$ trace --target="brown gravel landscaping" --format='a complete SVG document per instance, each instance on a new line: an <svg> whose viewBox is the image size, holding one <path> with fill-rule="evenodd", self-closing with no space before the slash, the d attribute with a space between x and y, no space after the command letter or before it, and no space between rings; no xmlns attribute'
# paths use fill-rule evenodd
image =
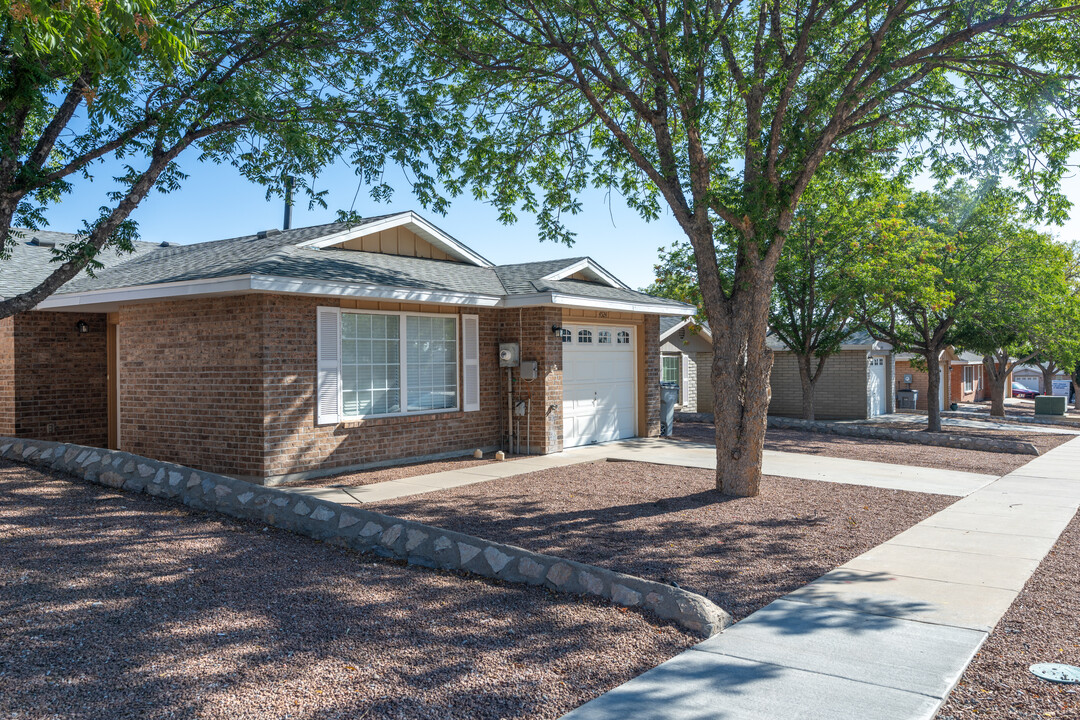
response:
<svg viewBox="0 0 1080 720"><path fill-rule="evenodd" d="M953 425L943 425L944 434L971 437L982 437L1001 440L1011 440L1032 443L1042 454L1076 437L1076 435L1060 433L1054 434L1031 432L1020 430L1006 430L975 428ZM866 425L897 429L897 423L859 423ZM901 425L902 429L923 430L923 425L914 423L910 428Z"/></svg>
<svg viewBox="0 0 1080 720"><path fill-rule="evenodd" d="M524 587L379 561L293 535L0 462L0 717L5 720L194 718L207 719L298 718L326 720L554 718L687 648L699 638L635 612Z"/></svg>
<svg viewBox="0 0 1080 720"><path fill-rule="evenodd" d="M1050 683L1036 677L1027 670L1033 663L1056 662L1080 666L1080 581L1080 514L1065 530L1051 552L1042 562L1006 615L1002 618L955 688L938 716L939 720L974 720L983 719L1080 718L1080 686Z"/></svg>
<svg viewBox="0 0 1080 720"><path fill-rule="evenodd" d="M436 461L403 464L368 470L321 477L287 483L286 487L356 487L385 481L401 479L451 470L459 470L499 462L510 462L524 456L508 456L504 461L495 461L493 452L484 454L483 459L478 460L468 456Z"/></svg>
<svg viewBox="0 0 1080 720"><path fill-rule="evenodd" d="M1015 470L1032 460L1033 456L1008 454L899 443L876 439L839 436L798 430L770 428L767 432L765 446L767 450L794 452L895 464L946 469L999 476ZM702 423L675 423L675 438L695 442L714 443L714 425Z"/></svg>
<svg viewBox="0 0 1080 720"><path fill-rule="evenodd" d="M955 501L950 497L766 476L758 498L732 498L715 492L713 471L633 462L599 462L552 469L369 505L375 510L663 582L670 582L707 596L738 619L888 539Z"/></svg>

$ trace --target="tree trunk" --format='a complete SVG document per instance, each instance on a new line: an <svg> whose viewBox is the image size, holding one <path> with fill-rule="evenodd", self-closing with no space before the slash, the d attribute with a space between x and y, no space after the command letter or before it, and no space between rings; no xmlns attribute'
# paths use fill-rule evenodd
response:
<svg viewBox="0 0 1080 720"><path fill-rule="evenodd" d="M1074 372L1070 377L1074 390L1074 409L1080 409L1080 372Z"/></svg>
<svg viewBox="0 0 1080 720"><path fill-rule="evenodd" d="M939 399L939 390L941 382L941 369L938 360L941 350L936 348L931 352L924 355L927 365L928 382L927 413L928 419L927 430L931 432L941 432L941 419Z"/></svg>
<svg viewBox="0 0 1080 720"><path fill-rule="evenodd" d="M772 277L770 273L758 270L746 273L753 281L738 289L715 316L722 320L714 329L712 377L717 455L716 489L725 494L746 497L756 496L759 492L762 459L769 399L769 383L773 358L765 343Z"/></svg>
<svg viewBox="0 0 1080 720"><path fill-rule="evenodd" d="M1055 363L1050 363L1045 366L1039 365L1041 372L1042 372L1043 382L1042 395L1053 395L1053 379L1057 369Z"/></svg>
<svg viewBox="0 0 1080 720"><path fill-rule="evenodd" d="M806 355L798 355L798 362L801 386L802 402L802 418L808 420L815 420L814 400L816 385L816 379L811 369L812 356Z"/></svg>
<svg viewBox="0 0 1080 720"><path fill-rule="evenodd" d="M991 400L990 415L994 417L1005 417L1004 401L1006 392L1005 382L1010 376L1007 355L1003 362L1000 356L983 355L983 362L984 372L988 380Z"/></svg>

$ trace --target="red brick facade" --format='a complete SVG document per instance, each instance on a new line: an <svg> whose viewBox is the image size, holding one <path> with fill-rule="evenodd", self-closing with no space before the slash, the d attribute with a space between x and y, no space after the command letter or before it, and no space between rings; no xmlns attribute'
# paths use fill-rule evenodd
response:
<svg viewBox="0 0 1080 720"><path fill-rule="evenodd" d="M562 450L562 344L551 326L598 314L554 308L494 309L338 300L252 293L242 296L166 301L122 306L116 314L118 443L122 450L226 474L256 479L484 448L507 447L507 373L498 367L498 343L521 342L521 359L538 361L538 379L524 382L517 368L512 373L515 399L525 400L532 410L527 417L514 418L523 450L546 454ZM366 419L326 425L316 423L316 308L336 304L346 308L475 315L479 316L480 410ZM104 447L108 442L106 315L31 312L0 323L0 364L9 369L0 385L0 420L6 433ZM657 435L659 431L658 317L612 313L607 322L636 325L639 333L639 434ZM74 324L83 318L91 332L79 335Z"/></svg>
<svg viewBox="0 0 1080 720"><path fill-rule="evenodd" d="M106 446L108 409L107 388L106 319L104 314L30 312L0 321L0 364L3 374L0 384L0 433L13 436L100 446ZM76 326L80 320L87 324L88 332L80 333Z"/></svg>

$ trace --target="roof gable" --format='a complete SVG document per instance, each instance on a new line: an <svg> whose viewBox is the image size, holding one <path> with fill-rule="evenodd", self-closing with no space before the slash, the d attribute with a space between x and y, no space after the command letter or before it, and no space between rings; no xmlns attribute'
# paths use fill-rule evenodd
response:
<svg viewBox="0 0 1080 720"><path fill-rule="evenodd" d="M367 219L361 225L349 226L325 235L300 242L297 246L316 249L331 248L443 260L452 260L482 267L493 267L493 263L414 212L407 212Z"/></svg>
<svg viewBox="0 0 1080 720"><path fill-rule="evenodd" d="M588 256L574 261L570 264L553 271L541 277L540 280L548 283L567 279L588 282L593 282L615 288L630 289Z"/></svg>

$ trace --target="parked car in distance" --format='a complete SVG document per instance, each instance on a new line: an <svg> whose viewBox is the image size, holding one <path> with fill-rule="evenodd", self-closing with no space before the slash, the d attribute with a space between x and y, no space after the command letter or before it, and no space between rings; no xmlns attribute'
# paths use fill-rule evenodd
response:
<svg viewBox="0 0 1080 720"><path fill-rule="evenodd" d="M1012 382L1012 395L1016 398L1025 398L1032 399L1036 397L1038 393L1017 382Z"/></svg>

